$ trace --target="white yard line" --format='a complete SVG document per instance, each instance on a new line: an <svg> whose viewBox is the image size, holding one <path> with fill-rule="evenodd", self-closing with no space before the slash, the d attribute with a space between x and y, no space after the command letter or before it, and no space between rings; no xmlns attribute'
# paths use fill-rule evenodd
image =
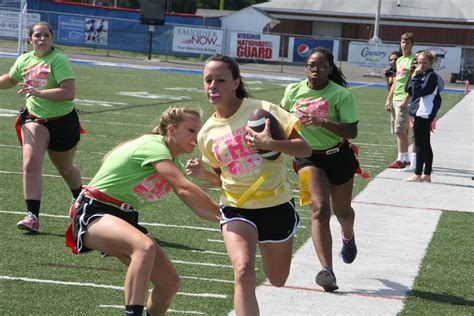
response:
<svg viewBox="0 0 474 316"><path fill-rule="evenodd" d="M165 312L170 313L175 313L192 314L201 315L205 315L207 314L202 312L196 311L183 311L171 309L169 309ZM98 306L100 307L98 308L107 308L120 309L124 309L124 306L122 305L108 305L102 304Z"/></svg>
<svg viewBox="0 0 474 316"><path fill-rule="evenodd" d="M85 282L75 282L54 280L38 279L22 277L12 276L8 276L0 275L0 280L16 281L20 281L34 283L51 284L55 285L74 286L78 286L94 288L99 288L117 290L123 291L125 289L121 286L118 286ZM226 299L228 295L209 293L194 293L178 292L177 295L186 296L207 298L211 298Z"/></svg>

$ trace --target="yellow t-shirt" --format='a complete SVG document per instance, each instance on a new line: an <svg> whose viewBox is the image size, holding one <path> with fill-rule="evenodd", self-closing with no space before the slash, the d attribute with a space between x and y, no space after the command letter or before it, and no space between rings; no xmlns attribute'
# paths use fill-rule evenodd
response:
<svg viewBox="0 0 474 316"><path fill-rule="evenodd" d="M238 196L245 192L265 173L271 174L257 190L272 191L278 188L286 187L280 194L266 197L261 197L247 200L241 207L251 209L270 207L288 202L293 196L292 192L287 180L285 163L282 154L278 159L271 161L263 158L258 152L250 149L245 139L247 121L251 114L258 108L262 108L273 114L278 120L284 132L285 139L289 137L293 129L298 129L300 124L298 119L278 106L265 101L250 99L244 99L242 104L232 117L225 119L219 119L212 115L201 129L198 135L198 143L202 156L203 161L215 169L221 169L222 189ZM236 206L237 198L228 196L223 193L220 199L220 203L227 206Z"/></svg>

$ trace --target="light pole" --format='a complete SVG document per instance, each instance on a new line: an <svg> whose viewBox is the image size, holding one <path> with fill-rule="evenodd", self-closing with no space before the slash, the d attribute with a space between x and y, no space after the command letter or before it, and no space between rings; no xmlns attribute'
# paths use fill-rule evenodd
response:
<svg viewBox="0 0 474 316"><path fill-rule="evenodd" d="M369 40L369 42L374 43L380 43L381 41L381 39L379 37L380 15L381 7L381 0L378 0L377 7L377 9L375 17L375 22L374 33L373 37Z"/></svg>

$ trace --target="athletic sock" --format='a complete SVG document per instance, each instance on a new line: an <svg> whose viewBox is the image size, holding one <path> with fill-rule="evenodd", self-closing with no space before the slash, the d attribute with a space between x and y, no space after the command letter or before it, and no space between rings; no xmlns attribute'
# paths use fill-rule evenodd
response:
<svg viewBox="0 0 474 316"><path fill-rule="evenodd" d="M409 162L409 156L408 152L404 152L402 153L401 154L401 161L404 162Z"/></svg>
<svg viewBox="0 0 474 316"><path fill-rule="evenodd" d="M399 152L397 158L398 161L403 161L403 154Z"/></svg>
<svg viewBox="0 0 474 316"><path fill-rule="evenodd" d="M30 212L36 216L39 219L40 206L41 200L25 200L28 212Z"/></svg>
<svg viewBox="0 0 474 316"><path fill-rule="evenodd" d="M333 271L332 267L328 265L323 266L323 269L325 269L329 271Z"/></svg>
<svg viewBox="0 0 474 316"><path fill-rule="evenodd" d="M77 198L82 190L82 184L80 185L78 189L70 189L70 190L72 193L74 199L78 199Z"/></svg>
<svg viewBox="0 0 474 316"><path fill-rule="evenodd" d="M144 306L145 305L125 305L125 315L139 315L141 316L143 314Z"/></svg>
<svg viewBox="0 0 474 316"><path fill-rule="evenodd" d="M411 154L411 166L416 167L416 154L417 153L413 152Z"/></svg>

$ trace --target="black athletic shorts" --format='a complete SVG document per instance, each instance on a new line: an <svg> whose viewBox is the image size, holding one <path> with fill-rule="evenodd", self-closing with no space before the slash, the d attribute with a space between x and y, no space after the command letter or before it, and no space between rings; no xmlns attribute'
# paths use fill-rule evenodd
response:
<svg viewBox="0 0 474 316"><path fill-rule="evenodd" d="M274 243L286 241L295 234L300 222L300 218L295 209L295 205L293 199L283 204L267 208L251 209L247 209L221 205L220 208L221 218L220 223L221 229L224 224L237 220L246 222L253 226L258 231L258 239L260 243Z"/></svg>
<svg viewBox="0 0 474 316"><path fill-rule="evenodd" d="M84 235L86 234L88 225L96 218L109 214L118 217L127 222L148 236L148 230L138 224L139 215L137 211L130 211L126 212L121 210L118 208L87 197L82 197L76 208L76 211L73 223L73 231L74 239L78 252L81 253L87 252L93 250L84 246L83 241Z"/></svg>
<svg viewBox="0 0 474 316"><path fill-rule="evenodd" d="M43 125L48 129L50 136L50 141L48 149L61 152L70 150L72 148L80 141L80 120L75 109L68 114L57 119L49 120L43 122L39 118L39 123ZM26 110L20 113L20 124L21 126L30 122L35 122L35 120L31 120L29 116L29 112Z"/></svg>
<svg viewBox="0 0 474 316"><path fill-rule="evenodd" d="M339 149L339 151L328 155L324 153L320 154L314 154L310 157L306 158L296 158L296 170L298 171L304 167L309 166L313 166L324 170L329 180L330 184L335 185L341 185L345 183L353 177L358 167L358 162L355 153L347 141ZM327 150L330 151L338 146L335 146Z"/></svg>

